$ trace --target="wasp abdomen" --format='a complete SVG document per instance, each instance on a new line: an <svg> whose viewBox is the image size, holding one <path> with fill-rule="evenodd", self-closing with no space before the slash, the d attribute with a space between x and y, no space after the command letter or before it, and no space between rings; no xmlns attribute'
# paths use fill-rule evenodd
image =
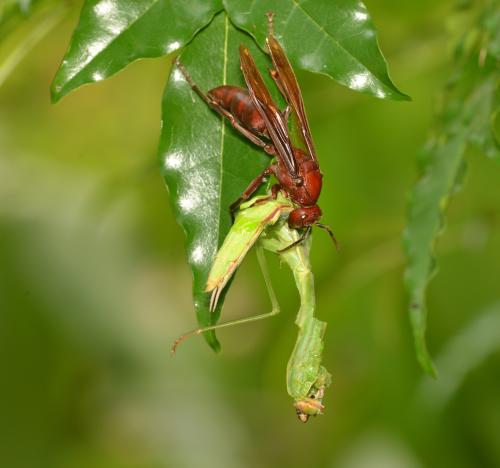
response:
<svg viewBox="0 0 500 468"><path fill-rule="evenodd" d="M246 90L235 86L220 86L211 90L207 93L212 99L216 100L219 105L236 117L243 126L252 131L259 134L267 135L266 125Z"/></svg>

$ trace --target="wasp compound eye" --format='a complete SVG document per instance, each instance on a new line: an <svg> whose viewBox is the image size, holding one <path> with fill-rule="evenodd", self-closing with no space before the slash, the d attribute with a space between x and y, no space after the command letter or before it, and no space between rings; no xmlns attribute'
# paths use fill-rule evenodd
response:
<svg viewBox="0 0 500 468"><path fill-rule="evenodd" d="M292 211L289 216L288 221L290 227L293 228L298 229L313 225L320 219L321 215L321 211L317 205L313 206L304 208L298 208Z"/></svg>

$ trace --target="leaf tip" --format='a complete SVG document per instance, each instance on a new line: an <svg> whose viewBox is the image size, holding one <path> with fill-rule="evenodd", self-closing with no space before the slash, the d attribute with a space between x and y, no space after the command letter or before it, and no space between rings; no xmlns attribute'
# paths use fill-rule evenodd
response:
<svg viewBox="0 0 500 468"><path fill-rule="evenodd" d="M435 379L438 377L438 373L428 350L425 337L425 321L426 313L425 306L423 306L421 300L414 298L410 303L409 310L411 322L413 330L414 342L416 351L417 359L423 371Z"/></svg>
<svg viewBox="0 0 500 468"><path fill-rule="evenodd" d="M438 372L426 348L423 354L419 354L417 359L424 372L433 378L436 379L438 378Z"/></svg>
<svg viewBox="0 0 500 468"><path fill-rule="evenodd" d="M56 104L65 94L63 91L63 87L54 80L51 85L50 88L50 94L51 102L52 104Z"/></svg>
<svg viewBox="0 0 500 468"><path fill-rule="evenodd" d="M412 97L407 94L402 92L398 88L394 87L395 91L388 96L390 98L393 100L398 101L402 101L411 102L413 101Z"/></svg>
<svg viewBox="0 0 500 468"><path fill-rule="evenodd" d="M401 92L400 95L401 95L401 99L399 100L409 102L413 102L413 98L409 95Z"/></svg>
<svg viewBox="0 0 500 468"><path fill-rule="evenodd" d="M207 343L210 347L216 354L220 353L221 349L221 347L220 343L216 337L214 332L212 331L210 332L206 332L204 333L204 337Z"/></svg>

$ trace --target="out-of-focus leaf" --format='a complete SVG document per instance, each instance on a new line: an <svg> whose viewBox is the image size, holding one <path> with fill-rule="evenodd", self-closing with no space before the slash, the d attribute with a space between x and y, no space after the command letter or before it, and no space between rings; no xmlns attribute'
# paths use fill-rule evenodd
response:
<svg viewBox="0 0 500 468"><path fill-rule="evenodd" d="M7 19L10 15L17 14L24 14L28 13L31 6L34 0L3 0L2 4L0 4L0 24Z"/></svg>
<svg viewBox="0 0 500 468"><path fill-rule="evenodd" d="M495 73L490 73L474 90L464 107L466 131L470 142L489 157L500 163L500 145L495 134L495 117L498 111L500 105L499 78Z"/></svg>
<svg viewBox="0 0 500 468"><path fill-rule="evenodd" d="M36 0L17 0L16 2L20 11L25 12L29 11L29 10L34 2Z"/></svg>
<svg viewBox="0 0 500 468"><path fill-rule="evenodd" d="M461 168L465 146L464 137L456 137L442 144L438 144L428 150L428 160L427 171L414 189L410 197L409 218L404 240L409 263L405 277L406 285L410 293L410 314L418 360L426 371L432 375L436 373L425 342L426 316L425 291L428 283L435 271L435 260L433 254L435 240L442 228L443 214Z"/></svg>
<svg viewBox="0 0 500 468"><path fill-rule="evenodd" d="M0 31L0 88L18 65L24 58L53 28L59 24L66 15L68 11L65 4L59 2L48 7L50 8L43 8L26 17L25 21L19 21L15 28L15 31L9 31L8 37L2 40Z"/></svg>
<svg viewBox="0 0 500 468"><path fill-rule="evenodd" d="M426 287L436 270L433 246L442 228L444 212L449 198L459 187L464 178L464 156L467 144L473 145L488 156L500 162L500 148L495 131L495 121L500 104L499 93L499 63L489 52L489 44L497 41L500 36L500 27L492 36L491 24L487 25L496 2L492 2L481 14L473 35L474 39L472 45L466 45L463 40L457 49L456 59L458 63L447 88L435 135L424 151L421 160L423 176L414 189L410 197L408 221L404 236L408 265L405 278L410 300L409 310L418 358L424 370L433 375L436 373L425 342L426 319L427 315L425 300Z"/></svg>
<svg viewBox="0 0 500 468"><path fill-rule="evenodd" d="M441 118L441 132L445 134L461 134L466 135L468 142L491 158L500 162L500 146L495 134L495 117L500 107L500 62L495 58L486 52L488 47L478 43L475 48L470 51L464 50L464 57L458 57L459 64L446 90L443 110ZM500 37L500 33L496 34Z"/></svg>
<svg viewBox="0 0 500 468"><path fill-rule="evenodd" d="M500 27L500 9L497 0L491 0L491 8L486 11L484 17L484 24L485 30L487 34L487 52L493 56L497 61L500 61L500 34L498 34Z"/></svg>
<svg viewBox="0 0 500 468"><path fill-rule="evenodd" d="M40 0L3 0L0 3L0 41L4 39L7 35L19 26L30 14L33 6L44 2Z"/></svg>
<svg viewBox="0 0 500 468"><path fill-rule="evenodd" d="M500 146L500 107L497 107L497 108L494 112L491 117L492 127L493 136L496 143L496 144Z"/></svg>
<svg viewBox="0 0 500 468"><path fill-rule="evenodd" d="M209 297L204 291L208 274L218 248L222 243L231 225L229 207L239 196L253 178L269 164L269 159L263 151L251 145L213 111L190 88L179 70L174 65L164 95L162 108L163 120L159 154L163 173L178 222L186 232L188 260L193 272L194 281L193 288L194 303L200 327L214 323L218 318L223 300L219 301L218 311L212 317L207 306ZM250 49L260 69L265 71L269 64L267 57L257 49L250 37L233 27L225 13L220 13L185 49L179 58L200 88L205 91L223 84L231 84L243 86L244 82L241 74L238 49L240 43L245 43ZM205 336L209 344L217 350L219 345L213 332L208 332ZM264 76L271 88L270 77Z"/></svg>
<svg viewBox="0 0 500 468"><path fill-rule="evenodd" d="M408 96L399 91L390 79L387 68L387 64L378 46L376 32L370 16L364 4L358 0L343 0L339 1L323 0L277 0L271 4L264 0L224 0L225 7L234 23L254 36L262 47L267 33L267 22L266 13L271 9L275 14L275 34L284 47L292 63L296 66L306 70L327 75L349 88L381 98L388 98L398 100L409 100Z"/></svg>
<svg viewBox="0 0 500 468"><path fill-rule="evenodd" d="M426 380L422 382L418 396L422 403L435 409L442 409L456 393L464 382L468 374L484 362L486 358L500 349L500 303L496 303L479 313L479 316L461 330L446 345L436 360L439 367L443 369L442 375L438 382Z"/></svg>
<svg viewBox="0 0 500 468"><path fill-rule="evenodd" d="M4 0L4 1L0 6L0 24L16 9L18 9L18 4L17 0Z"/></svg>
<svg viewBox="0 0 500 468"><path fill-rule="evenodd" d="M222 7L220 0L140 0L86 0L82 10L79 23L74 33L68 50L52 84L52 98L55 102L72 90L84 84L101 80L117 72L133 61L139 58L167 55L185 45L197 31L204 27Z"/></svg>

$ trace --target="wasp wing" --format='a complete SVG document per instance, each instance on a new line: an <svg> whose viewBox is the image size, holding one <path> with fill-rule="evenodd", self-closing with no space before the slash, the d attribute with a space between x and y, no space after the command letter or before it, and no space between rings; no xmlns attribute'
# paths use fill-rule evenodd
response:
<svg viewBox="0 0 500 468"><path fill-rule="evenodd" d="M263 119L265 123L270 137L276 149L277 155L283 162L292 177L298 177L298 165L293 150L289 135L287 121L273 100L266 86L260 73L257 68L249 50L241 44L240 49L240 58L242 71L251 97Z"/></svg>
<svg viewBox="0 0 500 468"><path fill-rule="evenodd" d="M300 129L299 134L304 144L304 148L307 149L311 157L316 161L317 159L315 150L310 130L300 89L294 72L289 62L283 49L275 37L270 33L266 41L271 58L277 74L276 79L279 87L288 103L291 107L299 122Z"/></svg>

